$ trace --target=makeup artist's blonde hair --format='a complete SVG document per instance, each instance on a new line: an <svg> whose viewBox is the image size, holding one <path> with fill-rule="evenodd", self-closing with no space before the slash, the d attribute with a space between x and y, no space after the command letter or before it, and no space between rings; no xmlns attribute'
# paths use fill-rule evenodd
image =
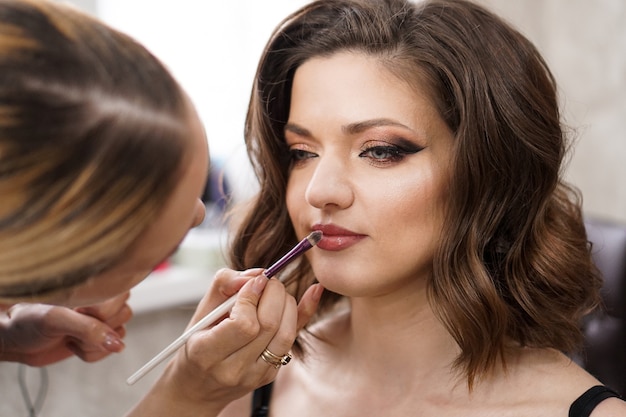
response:
<svg viewBox="0 0 626 417"><path fill-rule="evenodd" d="M309 4L286 19L273 34L261 58L251 96L245 133L249 154L260 183L260 193L233 241L232 260L238 269L268 264L297 241L284 202L290 163L283 130L289 114L291 87L296 69L309 58L350 50L376 57L389 71L403 80L429 90L443 120L454 133L453 170L441 244L435 256L429 290L432 307L462 350L456 363L466 373L469 384L492 369L509 346L548 347L570 352L576 349L583 337L579 329L581 317L597 305L601 281L591 259L577 192L561 179L561 168L569 144L560 122L555 80L535 47L512 27L480 6L461 0L437 0L414 3L401 0L323 0ZM305 258L293 273L298 282L298 296L315 279ZM331 304L338 300L336 295L326 293L324 303Z"/></svg>
<svg viewBox="0 0 626 417"><path fill-rule="evenodd" d="M145 49L128 37L69 7L43 0L0 0L0 299L11 300L38 297L76 285L116 264L128 248L153 220L173 189L181 172L188 132L186 103L182 91L161 63Z"/></svg>

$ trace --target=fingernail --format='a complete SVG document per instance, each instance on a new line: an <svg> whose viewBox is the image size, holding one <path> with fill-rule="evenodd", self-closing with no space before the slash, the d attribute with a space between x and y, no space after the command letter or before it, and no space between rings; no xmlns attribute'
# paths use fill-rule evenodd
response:
<svg viewBox="0 0 626 417"><path fill-rule="evenodd" d="M252 285L252 290L257 294L261 294L263 291L266 285L268 280L265 276L262 275L255 278L254 279Z"/></svg>
<svg viewBox="0 0 626 417"><path fill-rule="evenodd" d="M108 333L105 335L105 339L102 345L105 350L112 352L119 352L121 351L126 347L122 341L117 334L113 333Z"/></svg>
<svg viewBox="0 0 626 417"><path fill-rule="evenodd" d="M255 276L261 273L263 269L261 268L254 268L250 269L240 272L239 276Z"/></svg>
<svg viewBox="0 0 626 417"><path fill-rule="evenodd" d="M319 284L315 284L314 293L313 295L316 302L320 300L324 290L324 288L321 284L317 283Z"/></svg>

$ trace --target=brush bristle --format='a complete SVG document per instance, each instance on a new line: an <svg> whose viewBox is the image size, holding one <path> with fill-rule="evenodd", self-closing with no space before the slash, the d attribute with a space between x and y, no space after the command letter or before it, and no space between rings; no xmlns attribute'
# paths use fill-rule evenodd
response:
<svg viewBox="0 0 626 417"><path fill-rule="evenodd" d="M322 238L323 237L323 233L320 231L314 231L307 236L307 239L312 246L318 245L317 244Z"/></svg>

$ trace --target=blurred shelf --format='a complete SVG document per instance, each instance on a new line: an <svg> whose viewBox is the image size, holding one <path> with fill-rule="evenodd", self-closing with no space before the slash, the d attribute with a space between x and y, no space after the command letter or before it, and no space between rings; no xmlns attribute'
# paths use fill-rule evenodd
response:
<svg viewBox="0 0 626 417"><path fill-rule="evenodd" d="M154 272L137 286L132 289L129 304L133 310L134 314L140 314L156 310L185 305L195 305L202 298L209 286L215 271L173 265L163 270Z"/></svg>
<svg viewBox="0 0 626 417"><path fill-rule="evenodd" d="M197 228L190 231L170 260L168 267L153 272L137 286L132 289L129 304L135 314L139 314L161 309L185 305L195 306L208 289L216 271L224 265L223 254L225 235L224 230L207 228Z"/></svg>

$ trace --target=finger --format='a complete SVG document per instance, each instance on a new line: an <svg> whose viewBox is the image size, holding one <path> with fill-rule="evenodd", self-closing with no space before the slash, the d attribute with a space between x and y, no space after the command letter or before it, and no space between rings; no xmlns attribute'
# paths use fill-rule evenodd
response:
<svg viewBox="0 0 626 417"><path fill-rule="evenodd" d="M96 318L102 321L106 321L110 317L118 313L127 303L130 296L130 292L125 292L123 293L111 298L98 304L90 306L79 307L75 309L76 311Z"/></svg>
<svg viewBox="0 0 626 417"><path fill-rule="evenodd" d="M125 338L126 334L127 334L126 327L124 326L120 326L115 328L114 329L115 333L122 339Z"/></svg>
<svg viewBox="0 0 626 417"><path fill-rule="evenodd" d="M298 312L297 329L300 330L308 323L315 313L319 305L320 300L324 290L323 286L318 283L310 286L303 295L298 305Z"/></svg>
<svg viewBox="0 0 626 417"><path fill-rule="evenodd" d="M81 349L85 351L96 351L121 352L124 348L124 344L118 334L110 327L98 319L82 314L70 309L62 308L52 309L49 318L42 329L42 334L51 337L67 336L73 338L76 344L80 345Z"/></svg>
<svg viewBox="0 0 626 417"><path fill-rule="evenodd" d="M72 340L67 342L66 347L67 349L80 359L85 362L94 362L105 357L111 353L109 352L102 351L98 350L95 354L93 351L87 352L82 349L79 344Z"/></svg>
<svg viewBox="0 0 626 417"><path fill-rule="evenodd" d="M116 353L117 351L109 349L104 349L99 345L95 345L82 339L78 339L71 337L66 346L72 353L81 359L86 362L94 362L102 359L112 353ZM124 339L127 332L125 326L122 326L114 328L114 332L118 335L119 339Z"/></svg>
<svg viewBox="0 0 626 417"><path fill-rule="evenodd" d="M274 278L269 280L258 304L257 314L261 328L261 333L269 335L270 339L274 335L279 328L283 318L284 307L286 300L285 296L286 292L284 286L281 282Z"/></svg>
<svg viewBox="0 0 626 417"><path fill-rule="evenodd" d="M190 325L198 321L209 312L238 292L252 277L259 276L263 269L257 268L253 270L239 271L223 268L216 273L210 287L201 300L191 320Z"/></svg>
<svg viewBox="0 0 626 417"><path fill-rule="evenodd" d="M284 319L285 306L288 301L287 296L293 298L287 294L283 284L275 278L267 280L266 286L261 296L256 309L256 316L259 328L257 337L246 348L248 360L253 362L257 360L262 351L267 347L280 329Z"/></svg>
<svg viewBox="0 0 626 417"><path fill-rule="evenodd" d="M107 320L101 320L110 327L114 329L123 325L129 322L133 315L132 309L128 304L124 304L117 312L106 319Z"/></svg>
<svg viewBox="0 0 626 417"><path fill-rule="evenodd" d="M246 282L252 278L262 275L263 269L259 268L255 268L242 271L237 271L224 268L216 273L214 280L214 290L224 298L228 298L238 292Z"/></svg>
<svg viewBox="0 0 626 417"><path fill-rule="evenodd" d="M283 358L287 355L293 344L297 333L297 318L298 314L296 300L290 295L285 292L284 299L284 306L279 327L270 341L263 350L267 350L272 358L268 361L261 356L256 361L271 370L270 368L277 369L281 366L275 363L279 358Z"/></svg>
<svg viewBox="0 0 626 417"><path fill-rule="evenodd" d="M67 349L83 361L89 363L98 361L110 355L112 352L105 351L99 350L84 350L79 343L72 340L67 343L66 346Z"/></svg>
<svg viewBox="0 0 626 417"><path fill-rule="evenodd" d="M247 345L259 335L260 325L257 318L257 307L262 294L269 280L261 274L255 278L249 280L239 291L235 304L228 318L209 329L197 332L187 341L186 348L187 356L202 354L208 363L220 361ZM211 346L209 350L205 352L204 346Z"/></svg>

